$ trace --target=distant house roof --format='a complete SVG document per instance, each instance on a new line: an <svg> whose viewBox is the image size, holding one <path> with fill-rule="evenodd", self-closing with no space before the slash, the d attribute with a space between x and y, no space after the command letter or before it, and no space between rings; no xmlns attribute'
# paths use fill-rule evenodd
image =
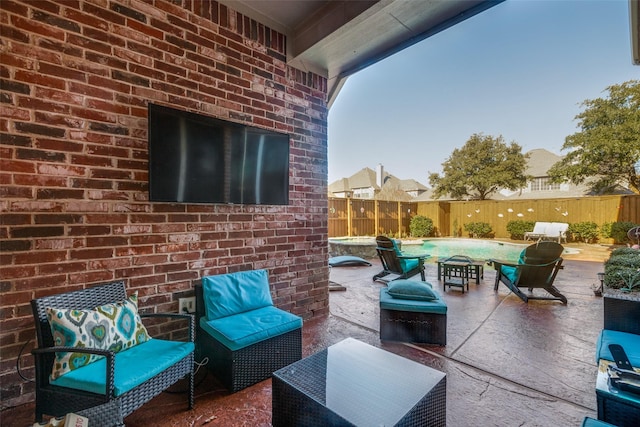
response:
<svg viewBox="0 0 640 427"><path fill-rule="evenodd" d="M548 171L552 165L563 159L562 156L557 155L545 149L534 149L525 154L529 155L527 162L526 174L536 177L543 177L548 176Z"/></svg>
<svg viewBox="0 0 640 427"><path fill-rule="evenodd" d="M413 199L415 201L431 201L435 200L433 196L434 196L432 188L429 188L423 193ZM443 197L438 200L450 200L450 199L446 197Z"/></svg>
<svg viewBox="0 0 640 427"><path fill-rule="evenodd" d="M413 179L408 179L404 180L398 180L400 181L399 185L401 189L407 192L415 191L419 191L423 192L429 190L427 189L429 188L424 185Z"/></svg>
<svg viewBox="0 0 640 427"><path fill-rule="evenodd" d="M383 188L377 184L377 172L370 168L365 167L350 177L340 179L331 183L328 187L329 193L343 193L347 191L353 191L359 189L365 189L372 188L377 192L384 188L389 187L407 192L424 192L429 188L413 179L402 180L386 172L383 172Z"/></svg>
<svg viewBox="0 0 640 427"><path fill-rule="evenodd" d="M329 185L328 189L329 193L340 193L345 192L350 190L349 184L349 180L346 178L342 178Z"/></svg>
<svg viewBox="0 0 640 427"><path fill-rule="evenodd" d="M379 189L376 183L376 172L369 168L364 168L355 174L348 178L349 186L350 184L351 189L368 188L374 188Z"/></svg>

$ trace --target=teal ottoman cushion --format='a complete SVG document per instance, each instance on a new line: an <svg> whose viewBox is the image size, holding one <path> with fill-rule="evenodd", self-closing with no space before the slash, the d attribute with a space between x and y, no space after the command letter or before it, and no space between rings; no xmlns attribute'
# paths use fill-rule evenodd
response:
<svg viewBox="0 0 640 427"><path fill-rule="evenodd" d="M418 312L426 313L445 314L447 313L447 305L438 295L436 299L427 301L423 300L415 300L395 298L389 294L389 290L386 288L380 288L380 309L401 311Z"/></svg>
<svg viewBox="0 0 640 427"><path fill-rule="evenodd" d="M596 348L596 364L601 359L615 361L608 348L609 344L618 344L622 346L632 365L640 368L640 335L617 331L604 329L601 332L597 341Z"/></svg>
<svg viewBox="0 0 640 427"><path fill-rule="evenodd" d="M394 280L388 283L388 292L392 297L400 299L405 299L429 301L435 300L439 298L438 294L433 289L431 284L427 283L404 279L397 279L399 280Z"/></svg>
<svg viewBox="0 0 640 427"><path fill-rule="evenodd" d="M582 424L582 427L615 427L614 425L606 422L594 419L589 417L585 417Z"/></svg>

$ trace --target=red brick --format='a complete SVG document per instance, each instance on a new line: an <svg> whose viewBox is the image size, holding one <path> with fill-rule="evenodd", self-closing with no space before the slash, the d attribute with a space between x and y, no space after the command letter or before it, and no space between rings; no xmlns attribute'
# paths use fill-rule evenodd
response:
<svg viewBox="0 0 640 427"><path fill-rule="evenodd" d="M0 340L0 352L10 358L0 363L0 375L15 362L15 336L34 336L28 301L31 297L76 289L120 278L126 279L128 290L137 289L142 293L144 311L176 310L178 297L193 294L192 283L202 276L267 267L278 291L278 303L306 317L327 314L328 292L324 292L328 274L314 274L325 267L327 222L318 212L326 214L326 79L288 67L285 62L286 37L216 2L203 0L179 2L78 2L3 0L3 37L11 41L1 56L0 76L3 80L0 161L0 184L12 212L2 217L0 263L6 286L0 283L0 291L17 293L11 311L0 311L0 316L17 316L21 320L2 321L2 330L9 326L13 340ZM285 132L292 136L291 164L292 170L291 205L280 207L155 203L148 203L147 103L152 102ZM160 322L153 327L172 336L184 336L184 328ZM21 399L20 392L33 393L33 387L2 394L3 406Z"/></svg>

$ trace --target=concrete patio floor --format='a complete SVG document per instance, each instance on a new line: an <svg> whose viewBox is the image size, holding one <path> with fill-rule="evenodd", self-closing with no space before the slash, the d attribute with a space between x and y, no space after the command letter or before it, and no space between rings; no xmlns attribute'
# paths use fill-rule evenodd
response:
<svg viewBox="0 0 640 427"><path fill-rule="evenodd" d="M597 369L594 359L595 343L603 321L603 299L593 295L591 285L597 282L597 273L603 269L602 261L608 257L608 250L602 247L596 251L584 251L579 256L566 256L565 267L557 276L556 285L569 300L567 305L554 301L530 301L527 305L501 285L496 293L493 288L495 273L491 267L485 268L484 280L477 285L472 281L469 291L462 294L457 287L443 292L434 263L427 264L427 279L443 296L448 305L447 347L379 341L378 294L383 284L370 280L380 269L379 261L373 259L371 267L333 267L330 280L344 286L347 290L331 292L330 315L325 318L306 321L303 330L303 356L308 356L348 337L352 337L447 373L447 426L579 426L585 416L596 417L595 381ZM169 426L271 426L271 379L230 395L203 367L197 375L196 402L193 411L186 410L186 397L181 391L185 384L177 384L125 419L127 427ZM33 424L33 403L2 411L2 426L25 426Z"/></svg>

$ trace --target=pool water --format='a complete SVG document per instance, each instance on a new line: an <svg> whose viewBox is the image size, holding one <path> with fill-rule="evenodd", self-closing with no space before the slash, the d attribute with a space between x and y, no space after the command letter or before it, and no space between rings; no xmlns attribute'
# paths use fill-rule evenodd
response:
<svg viewBox="0 0 640 427"><path fill-rule="evenodd" d="M485 240L463 239L435 239L433 240L426 240L421 244L417 244L403 243L402 248L403 252L408 255L413 255L423 253L429 254L432 260L444 257L449 257L455 255L465 255L477 260L497 259L517 261L522 250L528 246L527 244L517 244Z"/></svg>
<svg viewBox="0 0 640 427"><path fill-rule="evenodd" d="M463 238L439 238L437 239L413 240L402 241L401 249L406 255L429 254L430 258L426 261L434 262L439 258L444 258L456 255L465 255L477 260L498 259L517 262L521 251L534 242L520 244L490 240ZM348 237L344 238L329 238L329 250L330 256L351 255L357 256L367 259L377 257L375 239L371 237ZM577 249L565 248L564 254L579 253Z"/></svg>

